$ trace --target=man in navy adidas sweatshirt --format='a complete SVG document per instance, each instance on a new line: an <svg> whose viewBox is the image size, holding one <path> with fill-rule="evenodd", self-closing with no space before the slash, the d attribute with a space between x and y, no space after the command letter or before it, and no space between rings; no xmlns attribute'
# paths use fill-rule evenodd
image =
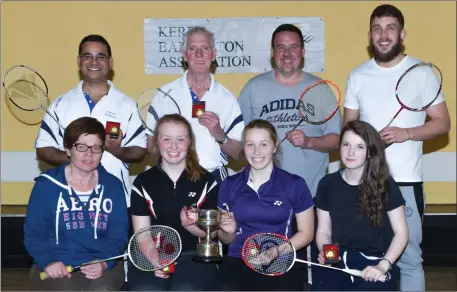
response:
<svg viewBox="0 0 457 292"><path fill-rule="evenodd" d="M70 162L44 172L38 176L29 201L24 229L25 247L34 260L31 272L31 290L51 289L62 290L120 290L124 281L123 264L115 260L84 267L80 272L68 273L58 265L74 266L91 261L121 255L125 252L128 239L128 218L126 202L121 182L100 164L100 159L103 148L105 134L103 125L93 118L82 118L75 121L76 126L70 124L64 133L69 142L65 149L70 158ZM87 174L92 179L93 189L89 185L88 190L77 190L78 182L78 172ZM44 281L39 280L39 273L45 270L52 275ZM51 273L48 267L54 265Z"/></svg>

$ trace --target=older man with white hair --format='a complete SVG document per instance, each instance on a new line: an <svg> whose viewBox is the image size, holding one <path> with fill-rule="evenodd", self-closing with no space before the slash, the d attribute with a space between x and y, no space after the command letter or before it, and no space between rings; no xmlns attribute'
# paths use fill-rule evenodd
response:
<svg viewBox="0 0 457 292"><path fill-rule="evenodd" d="M184 34L182 50L182 55L187 69L182 77L161 87L162 91L167 92L173 97L180 108L181 113L191 124L196 140L196 148L200 164L214 176L220 184L227 176L228 155L237 161L241 148L241 137L244 126L240 108L234 95L216 80L211 72L212 65L216 58L215 38L213 33L203 27L197 26L190 29ZM158 119L166 114L170 114L169 109L153 102L153 112L149 113L147 120L148 128L154 129ZM148 151L152 153L154 134L148 132Z"/></svg>

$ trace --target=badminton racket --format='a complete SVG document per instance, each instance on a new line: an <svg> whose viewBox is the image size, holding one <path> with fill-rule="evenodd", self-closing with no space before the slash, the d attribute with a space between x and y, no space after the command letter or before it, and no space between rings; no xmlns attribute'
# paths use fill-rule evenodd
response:
<svg viewBox="0 0 457 292"><path fill-rule="evenodd" d="M301 260L296 258L296 252L294 247L290 241L285 236L272 233L259 233L251 236L244 242L242 249L242 258L246 265L253 270L259 273L270 276L279 276L286 273L291 269L295 262L300 262L322 267L341 271L351 275L361 277L363 271L345 268L343 269L325 265L318 264L310 261ZM385 282L385 276L381 281Z"/></svg>
<svg viewBox="0 0 457 292"><path fill-rule="evenodd" d="M443 76L441 70L434 64L426 62L423 62L416 64L406 70L400 77L395 88L395 95L397 100L400 105L400 109L396 113L390 121L380 132L390 126L400 113L404 109L415 112L423 111L430 107L438 97L442 89ZM391 145L387 143L386 148Z"/></svg>
<svg viewBox="0 0 457 292"><path fill-rule="evenodd" d="M308 86L302 93L298 102L298 112L301 118L300 122L290 131L295 130L304 121L313 125L319 125L324 123L331 119L339 109L341 98L341 92L338 86L329 80L320 80ZM287 137L284 137L279 144L281 144Z"/></svg>
<svg viewBox="0 0 457 292"><path fill-rule="evenodd" d="M75 266L66 266L67 272L73 272L78 270L82 267L87 265L109 261L128 256L128 257L135 267L142 271L146 271L148 272L163 269L173 264L179 256L182 249L182 245L180 235L175 229L162 225L156 225L143 228L136 232L131 238L129 242L127 251L125 254L104 259L91 261ZM43 280L48 279L48 274L45 272L41 272L39 277Z"/></svg>
<svg viewBox="0 0 457 292"><path fill-rule="evenodd" d="M154 132L154 126L161 117L166 114L177 114L181 115L181 110L174 98L170 95L171 89L167 91L167 92L159 88L151 88L141 93L137 98L136 104L138 112L145 128L147 128L152 135Z"/></svg>
<svg viewBox="0 0 457 292"><path fill-rule="evenodd" d="M41 109L43 109L64 131L65 129L53 115L48 110L45 106L48 99L48 87L43 77L35 70L25 65L15 65L7 70L3 78L2 82L5 93L11 102L17 107L25 111L35 111Z"/></svg>

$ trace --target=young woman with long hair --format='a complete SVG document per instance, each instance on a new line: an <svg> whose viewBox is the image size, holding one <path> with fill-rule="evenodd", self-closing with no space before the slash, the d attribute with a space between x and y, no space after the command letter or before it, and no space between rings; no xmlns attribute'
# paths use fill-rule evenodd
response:
<svg viewBox="0 0 457 292"><path fill-rule="evenodd" d="M280 276L271 277L263 275L252 270L244 264L241 254L242 246L248 237L255 234L267 232L281 234L288 237L296 250L300 250L309 244L313 238L314 226L314 205L311 194L306 183L303 178L285 171L274 164L274 157L278 147L278 138L275 127L269 122L265 120L253 120L244 128L243 137L244 155L249 165L240 172L227 178L221 185L219 194L218 207L224 209L226 205L233 212L237 227L236 235L221 266L222 279L222 290L234 290L243 291L252 290L277 291L281 290L292 291L302 291L304 279L300 265L296 265L288 272ZM297 231L293 232L295 223Z"/></svg>
<svg viewBox="0 0 457 292"><path fill-rule="evenodd" d="M150 225L164 225L174 228L179 232L182 242L182 251L173 274L158 270L152 273L140 271L131 264L128 270L128 289L135 291L143 290L152 291L186 290L199 291L215 289L212 285L217 276L217 265L197 262L191 260L196 254L196 247L200 239L206 235L194 225L187 208L195 204L201 209L217 209L218 192L219 188L217 185L207 193L203 193L206 184L208 190L215 182L213 176L199 165L194 138L189 122L183 117L176 114L163 116L157 123L155 131L156 142L154 156L155 163L154 167L138 175L133 184L133 190L131 196L131 209L133 228L135 232ZM222 216L222 222L217 233L218 239L225 243L234 236L236 226L231 216Z"/></svg>
<svg viewBox="0 0 457 292"><path fill-rule="evenodd" d="M336 267L362 270L362 277L354 277L342 272L324 269L320 269L318 273L325 273L327 281L319 290L397 290L399 271L395 263L402 253L408 241L408 232L406 223L404 206L405 202L396 183L391 177L385 156L385 146L376 130L369 123L358 121L351 121L342 129L341 138L340 156L344 167L338 171L327 175L320 181L315 201L317 209L318 226L316 236L317 247L320 253L318 259L320 263L324 263L323 244L339 243L340 261ZM379 281L383 275L387 277L385 282Z"/></svg>

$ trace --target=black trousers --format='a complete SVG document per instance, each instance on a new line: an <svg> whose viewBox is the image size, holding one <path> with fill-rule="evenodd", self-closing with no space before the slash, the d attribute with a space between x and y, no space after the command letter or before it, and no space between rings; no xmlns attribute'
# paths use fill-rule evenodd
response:
<svg viewBox="0 0 457 292"><path fill-rule="evenodd" d="M170 278L166 279L156 277L154 272L144 272L139 270L130 263L129 264L127 276L128 281L127 286L129 291L208 291L215 290L218 286L218 266L215 264L196 262L192 260L193 255L186 254L188 255L182 255L177 261L175 271Z"/></svg>
<svg viewBox="0 0 457 292"><path fill-rule="evenodd" d="M256 272L246 266L242 259L226 256L225 256L220 267L221 279L220 285L218 290L227 291L302 291L304 280L302 271L296 263L286 274L278 276L267 276Z"/></svg>

